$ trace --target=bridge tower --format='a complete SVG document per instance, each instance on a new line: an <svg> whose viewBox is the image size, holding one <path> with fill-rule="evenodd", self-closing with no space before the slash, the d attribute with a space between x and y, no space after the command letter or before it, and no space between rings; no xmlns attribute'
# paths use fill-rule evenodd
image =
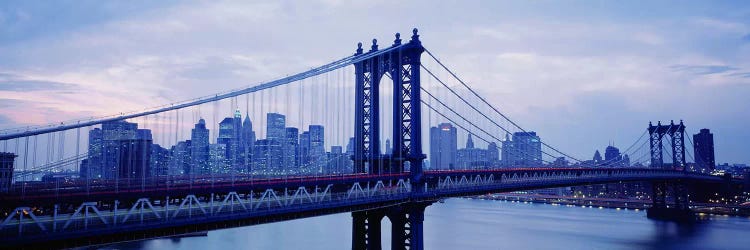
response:
<svg viewBox="0 0 750 250"><path fill-rule="evenodd" d="M354 59L356 88L355 100L354 173L383 174L409 172L412 192L416 193L424 191L422 163L426 157L422 152L420 80L421 55L425 50L419 39L418 31L415 27L410 42L403 44L399 33L395 33L395 39L392 45L383 52L378 50L377 40L373 39L369 52L363 52L362 43L358 44L355 56L363 56L373 53L383 53L368 59L360 60ZM380 222L386 215L392 221L392 249L423 249L423 237L422 232L425 207L430 204L416 203L407 203L397 207L353 212L353 234L352 249L381 249L380 234ZM393 118L392 129L393 146L391 155L381 154L380 149L380 81L387 74L393 81Z"/></svg>
<svg viewBox="0 0 750 250"><path fill-rule="evenodd" d="M409 170L415 183L421 183L422 167L422 162L425 156L422 152L421 133L420 74L420 58L424 50L415 27L410 42L403 44L398 32L391 48L386 48L387 52L371 58L354 63L356 76L355 111L355 137L354 160L355 172L376 174L385 173L397 173L405 171L405 164L409 164ZM380 81L387 73L393 80L393 143L392 156L387 159L380 153L380 138L379 134L381 126L379 116L381 111L379 107ZM378 41L374 39L369 52L364 52L360 42L355 55L365 55L378 52Z"/></svg>
<svg viewBox="0 0 750 250"><path fill-rule="evenodd" d="M672 163L672 169L681 169L686 170L684 135L685 127L682 120L678 125L671 121L670 125L662 125L660 121L654 127L650 121L648 129L650 140L650 145L651 167L662 169L667 168L663 162L663 140L666 135L671 139Z"/></svg>

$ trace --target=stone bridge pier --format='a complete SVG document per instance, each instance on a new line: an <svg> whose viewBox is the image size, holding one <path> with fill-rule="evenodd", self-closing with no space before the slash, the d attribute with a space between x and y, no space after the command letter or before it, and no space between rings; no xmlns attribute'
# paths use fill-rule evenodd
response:
<svg viewBox="0 0 750 250"><path fill-rule="evenodd" d="M661 220L678 221L686 222L687 221L692 221L696 218L693 212L689 207L689 198L688 185L683 181L668 182L662 181L652 182L652 205L647 211L647 217L651 219ZM667 199L669 195L672 199Z"/></svg>
<svg viewBox="0 0 750 250"><path fill-rule="evenodd" d="M386 217L391 221L391 249L415 249L420 250L424 249L423 232L424 210L432 203L426 202L411 202L391 207L352 212L352 250L378 250L382 249L381 233L381 220Z"/></svg>

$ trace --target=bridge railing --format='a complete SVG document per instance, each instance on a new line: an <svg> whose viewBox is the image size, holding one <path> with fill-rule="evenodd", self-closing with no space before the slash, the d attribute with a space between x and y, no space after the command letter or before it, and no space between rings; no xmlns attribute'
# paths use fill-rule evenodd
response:
<svg viewBox="0 0 750 250"><path fill-rule="evenodd" d="M527 169L516 170L512 169L498 170L476 171L427 172L428 184L424 192L434 195L438 194L467 195L472 193L477 194L484 192L503 192L519 190L538 189L548 187L573 186L600 183L614 182L668 180L694 180L716 182L723 181L718 177L704 174L670 170L640 169L618 169L614 168L586 169L558 169L552 168L546 169L541 168L531 170Z"/></svg>
<svg viewBox="0 0 750 250"><path fill-rule="evenodd" d="M361 182L354 181L347 184L331 184L323 186L300 186L293 188L271 188L263 190L241 189L225 193L199 194L192 194L176 197L166 196L160 199L143 198L122 203L116 200L104 200L62 205L56 204L52 207L21 206L7 213L0 225L0 241L16 242L47 237L76 237L93 233L112 233L129 230L175 226L207 222L219 222L231 219L246 219L286 214L288 218L298 217L298 214L310 213L314 211L331 211L352 208L359 205L374 205L408 199L411 194L411 186L408 179L401 178Z"/></svg>

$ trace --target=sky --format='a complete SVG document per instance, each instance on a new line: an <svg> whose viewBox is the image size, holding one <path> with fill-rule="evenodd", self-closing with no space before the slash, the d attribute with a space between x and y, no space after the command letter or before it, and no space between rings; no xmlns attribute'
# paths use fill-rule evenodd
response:
<svg viewBox="0 0 750 250"><path fill-rule="evenodd" d="M714 135L717 163L750 163L750 128L750 4L745 1L353 1L334 0L302 1L81 1L1 1L0 6L0 129L70 120L77 118L115 114L213 94L296 73L352 54L361 40L367 47L373 37L388 45L396 31L408 35L414 26L420 29L421 42L482 95L527 130L537 131L544 141L583 159L611 144L625 148L642 134L650 121L684 120L690 135L708 127Z"/></svg>

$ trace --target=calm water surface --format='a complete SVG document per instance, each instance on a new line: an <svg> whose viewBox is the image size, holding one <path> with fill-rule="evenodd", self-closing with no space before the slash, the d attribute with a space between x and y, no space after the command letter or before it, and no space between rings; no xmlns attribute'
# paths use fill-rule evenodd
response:
<svg viewBox="0 0 750 250"><path fill-rule="evenodd" d="M424 229L426 249L750 249L750 218L710 216L694 226L679 226L673 223L658 222L647 219L644 211L573 207L468 199L451 199L443 203L436 203L426 209ZM108 249L308 249L330 250L351 248L351 214L337 214L306 219L208 232L208 237L193 237L177 239L160 239L111 245ZM383 219L383 245L387 250L390 245L390 223Z"/></svg>

